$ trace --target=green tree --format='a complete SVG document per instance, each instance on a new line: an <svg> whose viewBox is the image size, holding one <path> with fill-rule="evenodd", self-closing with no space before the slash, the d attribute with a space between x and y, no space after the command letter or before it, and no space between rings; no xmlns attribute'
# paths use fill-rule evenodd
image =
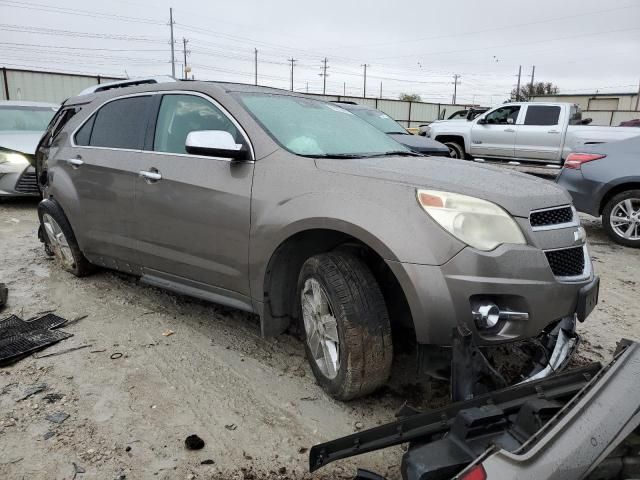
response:
<svg viewBox="0 0 640 480"><path fill-rule="evenodd" d="M521 85L519 93L515 87L511 93L511 101L529 101L532 97L542 95L551 95L559 93L559 88L550 82L536 82L533 86L529 83Z"/></svg>
<svg viewBox="0 0 640 480"><path fill-rule="evenodd" d="M416 102L420 102L422 97L418 94L401 93L399 97L400 100L405 101Z"/></svg>

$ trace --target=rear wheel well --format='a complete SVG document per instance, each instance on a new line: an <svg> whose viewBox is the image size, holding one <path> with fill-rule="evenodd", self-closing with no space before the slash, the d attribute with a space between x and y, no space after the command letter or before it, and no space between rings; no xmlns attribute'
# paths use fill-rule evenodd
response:
<svg viewBox="0 0 640 480"><path fill-rule="evenodd" d="M289 327L297 328L299 301L297 297L297 287L298 277L303 264L308 258L321 253L338 250L346 250L362 259L373 274L383 294L391 322L392 330L411 329L412 335L394 335L394 338L407 338L411 341L415 341L415 330L409 306L403 291L397 279L382 257L370 247L360 240L350 235L338 231L322 229L315 229L298 233L285 240L274 252L268 264L264 282L264 312L262 321L271 325L263 325L263 331L272 334L281 333Z"/></svg>
<svg viewBox="0 0 640 480"><path fill-rule="evenodd" d="M640 189L640 182L631 182L618 185L610 189L603 197L600 203L599 210L599 214L601 215L603 211L605 206L609 201L612 198L616 195L627 190Z"/></svg>

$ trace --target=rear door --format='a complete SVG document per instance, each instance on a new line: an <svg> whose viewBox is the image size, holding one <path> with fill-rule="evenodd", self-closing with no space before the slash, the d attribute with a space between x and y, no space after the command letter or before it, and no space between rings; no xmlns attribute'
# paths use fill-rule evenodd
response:
<svg viewBox="0 0 640 480"><path fill-rule="evenodd" d="M483 117L486 123L482 124L478 124L477 119L474 123L471 130L471 155L477 157L513 157L516 134L516 125L520 112L520 105L510 105L495 109Z"/></svg>
<svg viewBox="0 0 640 480"><path fill-rule="evenodd" d="M519 158L552 161L559 161L561 151L563 126L568 121L565 117L562 107L558 105L530 105L526 105L524 114L516 127L515 156Z"/></svg>
<svg viewBox="0 0 640 480"><path fill-rule="evenodd" d="M155 173L156 179L140 177L136 181L136 237L145 274L229 297L249 297L248 264L251 190L253 174L253 161L234 162L227 158L210 157L186 154L185 141L189 132L203 130L224 130L232 134L238 143L249 144L248 138L237 123L220 105L210 98L197 93L166 93L161 97L153 136L142 171Z"/></svg>
<svg viewBox="0 0 640 480"><path fill-rule="evenodd" d="M64 174L64 180L58 171L54 183L59 186L55 194L60 200L70 220L79 243L83 251L92 262L121 270L135 272L138 261L133 237L134 203L134 185L144 158L143 147L153 97L148 94L119 98L106 102L76 130L69 145L57 154L58 162ZM72 188L66 188L64 182L70 182Z"/></svg>

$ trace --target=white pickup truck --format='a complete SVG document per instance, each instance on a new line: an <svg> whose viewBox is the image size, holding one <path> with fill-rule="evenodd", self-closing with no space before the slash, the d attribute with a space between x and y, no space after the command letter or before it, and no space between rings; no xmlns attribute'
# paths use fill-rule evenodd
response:
<svg viewBox="0 0 640 480"><path fill-rule="evenodd" d="M547 164L562 164L567 155L582 145L611 142L640 135L640 129L632 127L614 127L582 125L581 111L577 105L568 103L517 102L504 104L499 107L492 109L470 121L435 121L424 129L427 136L447 145L452 158L476 158L539 162Z"/></svg>

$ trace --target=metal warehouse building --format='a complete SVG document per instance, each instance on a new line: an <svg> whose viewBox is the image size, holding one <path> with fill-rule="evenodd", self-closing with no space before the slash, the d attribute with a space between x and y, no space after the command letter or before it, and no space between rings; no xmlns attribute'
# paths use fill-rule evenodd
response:
<svg viewBox="0 0 640 480"><path fill-rule="evenodd" d="M23 100L59 103L68 98L77 94L82 90L96 84L122 79L120 78L50 72L2 68L0 72L0 100Z"/></svg>
<svg viewBox="0 0 640 480"><path fill-rule="evenodd" d="M593 118L592 125L617 126L622 122L633 119L640 118L639 103L639 95L634 93L602 94L597 93L595 94L565 94L545 95L534 97L532 101L545 102L565 102L577 104L583 110L583 118Z"/></svg>

